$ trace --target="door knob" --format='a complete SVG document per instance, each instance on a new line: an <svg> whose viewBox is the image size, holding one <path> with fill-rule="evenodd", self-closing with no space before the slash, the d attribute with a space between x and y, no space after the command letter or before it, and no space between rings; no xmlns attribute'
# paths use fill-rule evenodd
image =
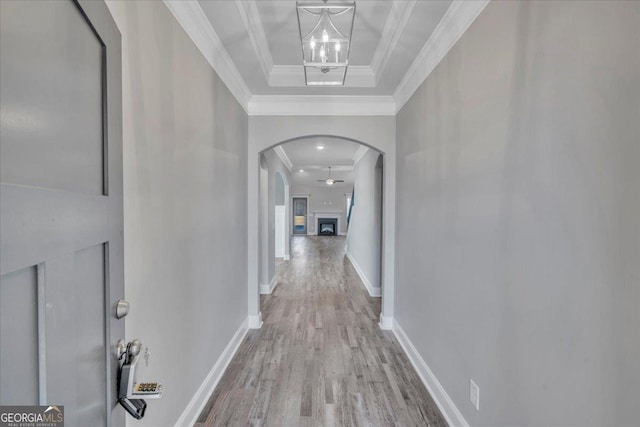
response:
<svg viewBox="0 0 640 427"><path fill-rule="evenodd" d="M121 299L116 303L116 319L120 319L124 317L128 314L129 310L129 302L125 300Z"/></svg>

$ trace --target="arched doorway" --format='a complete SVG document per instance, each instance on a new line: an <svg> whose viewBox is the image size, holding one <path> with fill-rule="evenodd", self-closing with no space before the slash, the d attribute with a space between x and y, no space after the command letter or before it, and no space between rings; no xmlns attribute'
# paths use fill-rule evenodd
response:
<svg viewBox="0 0 640 427"><path fill-rule="evenodd" d="M380 317L380 326L384 329L391 329L393 320L394 293L395 189L395 121L393 117L379 116L257 116L250 118L248 157L249 161L248 168L248 295L249 328L260 328L262 324L260 309L259 288L259 266L260 262L259 239L259 226L260 218L257 203L259 199L259 160L262 153L283 143L299 139L318 137L338 138L359 143L372 148L381 153L384 172L382 180L384 193L382 223L382 245L381 281L382 311Z"/></svg>

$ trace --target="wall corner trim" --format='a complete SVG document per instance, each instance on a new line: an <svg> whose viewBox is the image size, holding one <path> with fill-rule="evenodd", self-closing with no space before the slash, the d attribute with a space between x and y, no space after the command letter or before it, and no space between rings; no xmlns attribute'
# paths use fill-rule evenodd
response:
<svg viewBox="0 0 640 427"><path fill-rule="evenodd" d="M404 105L460 38L480 14L488 4L490 0L477 0L473 1L463 0L454 0L451 4L427 41L423 46L396 89L393 95L397 108L398 113Z"/></svg>
<svg viewBox="0 0 640 427"><path fill-rule="evenodd" d="M263 326L262 315L260 311L257 315L249 315L248 320L248 328L251 329L259 329Z"/></svg>
<svg viewBox="0 0 640 427"><path fill-rule="evenodd" d="M349 251L347 250L346 255L356 271L371 297L381 297L381 287L379 286L376 287L372 285L362 270Z"/></svg>
<svg viewBox="0 0 640 427"><path fill-rule="evenodd" d="M248 113L251 94L249 89L201 7L197 1L163 0L164 3L211 66L216 72L244 110Z"/></svg>
<svg viewBox="0 0 640 427"><path fill-rule="evenodd" d="M248 331L248 319L245 319L222 352L203 382L198 389L175 424L176 427L191 426L195 424L201 412L223 375L234 356L244 339Z"/></svg>
<svg viewBox="0 0 640 427"><path fill-rule="evenodd" d="M260 287L260 294L270 294L274 291L276 287L279 282L275 279L278 277L274 275L269 284L261 284Z"/></svg>
<svg viewBox="0 0 640 427"><path fill-rule="evenodd" d="M380 320L379 325L381 329L386 330L393 330L394 318L390 316L385 316L382 312L380 315Z"/></svg>
<svg viewBox="0 0 640 427"><path fill-rule="evenodd" d="M449 426L456 427L469 427L469 425L452 400L413 344L398 322L394 319L392 330L410 361L413 366L416 370L427 389L446 420Z"/></svg>

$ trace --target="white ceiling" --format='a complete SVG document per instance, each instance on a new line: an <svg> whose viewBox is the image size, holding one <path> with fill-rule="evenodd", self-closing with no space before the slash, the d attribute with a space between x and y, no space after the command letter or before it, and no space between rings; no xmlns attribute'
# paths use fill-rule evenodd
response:
<svg viewBox="0 0 640 427"><path fill-rule="evenodd" d="M198 0L202 10L252 95L335 95L388 96L392 95L451 4L451 0L433 0L401 1L379 0L356 1L356 9L349 69L344 87L305 87L300 42L296 16L296 2L292 0Z"/></svg>
<svg viewBox="0 0 640 427"><path fill-rule="evenodd" d="M283 151L291 166L291 174L294 184L311 187L327 187L326 183L317 181L328 178L328 167L332 166L331 177L346 181L342 183L336 183L332 187L344 188L350 191L353 186L353 177L354 157L366 148L360 144L339 138L319 137L301 139L286 143L279 146ZM319 151L318 147L323 145L324 149Z"/></svg>

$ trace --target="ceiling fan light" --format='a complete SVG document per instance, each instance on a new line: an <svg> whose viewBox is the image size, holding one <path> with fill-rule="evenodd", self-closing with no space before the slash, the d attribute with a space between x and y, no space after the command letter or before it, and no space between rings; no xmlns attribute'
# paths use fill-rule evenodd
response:
<svg viewBox="0 0 640 427"><path fill-rule="evenodd" d="M326 180L327 185L333 185L335 182L335 180L330 178Z"/></svg>

